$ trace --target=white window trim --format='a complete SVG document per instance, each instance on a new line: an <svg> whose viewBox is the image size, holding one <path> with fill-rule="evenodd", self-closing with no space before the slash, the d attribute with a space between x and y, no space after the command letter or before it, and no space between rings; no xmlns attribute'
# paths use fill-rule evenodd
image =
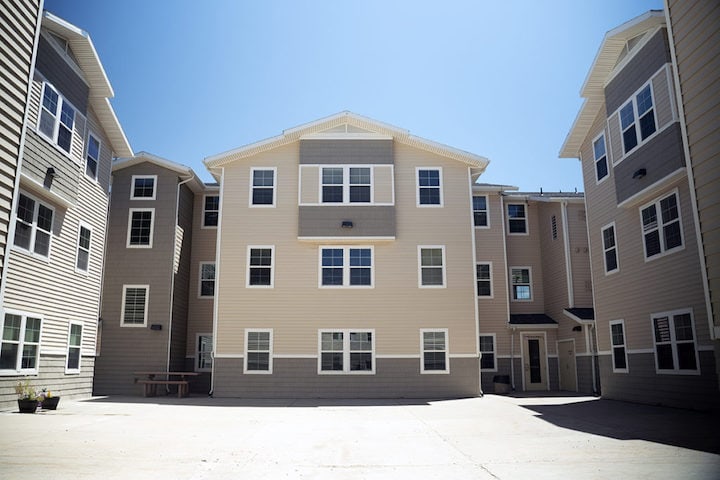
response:
<svg viewBox="0 0 720 480"><path fill-rule="evenodd" d="M80 373L81 369L82 357L82 351L83 339L85 335L84 326L82 322L76 321L70 321L68 325L67 344L65 362L65 374L76 374ZM70 342L72 327L74 325L80 326L81 330L81 334L80 345L76 347L70 345ZM70 356L70 348L79 348L79 353L78 368L74 369L68 368L68 363Z"/></svg>
<svg viewBox="0 0 720 480"><path fill-rule="evenodd" d="M156 200L157 194L158 184L157 175L133 175L131 179L130 190L130 200L140 200L151 201ZM153 193L152 197L135 197L135 181L139 179L149 179L153 179Z"/></svg>
<svg viewBox="0 0 720 480"><path fill-rule="evenodd" d="M195 345L194 366L194 371L199 372L211 372L213 368L202 368L198 367L200 356L199 341L201 337L208 337L212 338L212 333L197 333L195 340ZM210 351L211 360L214 360L213 351Z"/></svg>
<svg viewBox="0 0 720 480"><path fill-rule="evenodd" d="M512 236L528 236L530 232L529 231L529 204L522 202L509 202L505 204L506 208L505 214L507 218L507 235ZM511 220L517 221L521 218L514 218L510 217L509 211L510 205L522 205L524 208L524 213L525 215L523 219L525 226L525 232L511 232L510 228L510 224Z"/></svg>
<svg viewBox="0 0 720 480"><path fill-rule="evenodd" d="M606 276L614 274L620 271L619 256L618 241L617 228L615 222L611 222L601 228L601 233L600 237L603 257L604 272ZM615 249L616 268L612 270L608 270L607 262L606 257L606 253L611 249ZM605 243L605 238L604 234L607 229L613 227L613 234L615 246L610 248L606 248Z"/></svg>
<svg viewBox="0 0 720 480"><path fill-rule="evenodd" d="M510 293L510 301L513 302L525 303L534 301L534 295L532 267L528 266L511 266L509 269ZM528 270L528 275L530 291L530 299L514 299L514 290L513 288L514 284L512 278L512 271L516 269ZM524 283L516 285L526 285Z"/></svg>
<svg viewBox="0 0 720 480"><path fill-rule="evenodd" d="M652 201L640 206L638 210L642 245L645 262L652 261L680 251L684 250L686 245L683 222L681 203L679 189L676 188L667 193L657 197ZM661 224L662 218L660 202L675 194L678 213L678 221L680 228L681 245L674 247L669 250L665 248L665 241ZM657 231L659 231L659 237L661 249L660 253L648 257L646 248L645 237L646 232L644 230L642 215L642 211L651 205L655 205L658 224Z"/></svg>
<svg viewBox="0 0 720 480"><path fill-rule="evenodd" d="M493 262L489 261L478 261L475 265L489 265L489 273L490 291L491 291L490 295L486 295L482 296L478 294L477 287L477 268L476 271L476 297L479 299L494 299L494 290L495 292L493 281Z"/></svg>
<svg viewBox="0 0 720 480"><path fill-rule="evenodd" d="M13 228L13 239L8 238L8 243L10 243L12 249L23 253L43 261L49 262L52 255L53 245L54 230L56 218L56 210L54 206L23 190L22 189L19 193L31 199L36 203L33 212L33 220L31 224L31 232L30 245L31 249L26 249L15 244L14 233L15 228ZM52 211L52 223L49 231L42 230L50 235L48 250L48 255L44 256L34 251L38 227L37 224L37 217L40 204ZM26 223L23 219L21 221L17 214L19 195L16 200L11 218L16 222L20 221Z"/></svg>
<svg viewBox="0 0 720 480"><path fill-rule="evenodd" d="M425 167L416 167L415 192L416 190L416 207L421 208L442 208L444 205L443 172L442 167L430 166ZM436 188L439 188L439 196L440 204L420 204L420 185L419 172L422 170L437 170L439 173L439 186Z"/></svg>
<svg viewBox="0 0 720 480"><path fill-rule="evenodd" d="M205 214L208 212L218 212L218 224L220 220L220 194L203 194L202 206L201 229L217 229L218 225L205 225ZM207 197L218 197L218 210L206 210L206 201Z"/></svg>
<svg viewBox="0 0 720 480"><path fill-rule="evenodd" d="M93 229L91 225L83 221L80 221L78 227L76 242L75 270L75 271L83 275L88 275L90 272L91 260L92 256L93 234ZM87 270L83 270L78 267L78 262L79 258L80 250L86 250L80 245L81 231L82 227L90 231L90 245L87 250L88 254L88 266Z"/></svg>
<svg viewBox="0 0 720 480"><path fill-rule="evenodd" d="M147 249L153 248L154 232L155 212L155 208L130 208L128 211L128 222L127 233L126 248L130 248ZM150 228L149 245L130 245L131 237L132 223L133 213L138 212L148 212L148 211L152 213L151 218Z"/></svg>
<svg viewBox="0 0 720 480"><path fill-rule="evenodd" d="M274 339L273 334L273 329L253 328L246 328L244 336L244 346L243 367L243 374L253 374L268 375L273 373L273 343ZM248 338L250 332L269 333L269 344L268 357L269 361L268 370L248 370ZM257 352L265 352L257 350Z"/></svg>
<svg viewBox="0 0 720 480"><path fill-rule="evenodd" d="M473 215L473 225L475 229L488 229L491 227L490 222L490 210L489 195L485 194L473 194L472 197L485 197L485 202L486 206L485 210L486 216L486 225L480 225L482 226L475 225L474 217L475 211L483 211L481 210L474 210L474 204L472 209Z"/></svg>
<svg viewBox="0 0 720 480"><path fill-rule="evenodd" d="M274 288L274 279L276 259L275 250L275 245L248 245L246 252L246 288L269 289ZM251 256L251 249L271 249L270 281L270 285L250 285L250 271L252 267L250 264ZM268 268L262 265L262 267L256 266L253 268Z"/></svg>
<svg viewBox="0 0 720 480"><path fill-rule="evenodd" d="M376 205L374 192L375 190L374 165L370 164L340 164L336 165L332 164L320 164L318 170L318 183L319 187L318 196L318 205L329 206L363 206ZM370 171L370 202L350 202L350 168L368 168ZM343 171L343 181L342 185L343 197L343 202L323 202L323 168L341 168ZM359 186L364 186L364 184L356 184ZM340 186L339 184L333 186Z"/></svg>
<svg viewBox="0 0 720 480"><path fill-rule="evenodd" d="M607 137L604 130L599 134L592 140L591 145L593 161L593 166L596 186L602 183L610 177L611 168L611 162L609 156L609 145ZM605 147L605 159L607 174L602 178L598 180L597 165L599 159L595 157L595 144L602 136Z"/></svg>
<svg viewBox="0 0 720 480"><path fill-rule="evenodd" d="M53 85L44 79L40 91L39 106L37 116L37 121L35 129L37 134L48 141L53 147L57 151L70 158L77 164L79 159L73 157L72 153L73 149L73 144L78 117L85 118L75 106L61 94L59 90ZM55 119L53 133L53 139L42 132L40 127L43 108L44 92L46 84L58 95L58 105L55 114ZM73 124L71 135L70 151L67 151L60 147L57 142L60 122L60 115L63 103L67 103L74 111Z"/></svg>
<svg viewBox="0 0 720 480"><path fill-rule="evenodd" d="M681 309L663 312L652 313L650 317L651 333L653 341L653 353L655 361L656 374L681 375L700 375L701 371L698 340L696 331L694 314L692 308ZM690 315L695 354L696 370L680 370L679 367L677 351L677 345L674 316L688 314ZM655 334L655 325L654 320L660 317L668 317L672 327L670 330L671 336L670 344L672 348L674 369L660 369L659 366L657 351L657 344Z"/></svg>
<svg viewBox="0 0 720 480"><path fill-rule="evenodd" d="M318 249L318 288L325 289L371 289L375 287L375 258L374 247L370 245L354 245L350 246L344 245L321 245ZM322 253L323 249L343 249L343 285L322 285L322 273L323 269L322 260ZM350 249L369 249L371 254L370 276L370 285L350 285L350 274L351 268L368 268L366 267L350 267Z"/></svg>
<svg viewBox="0 0 720 480"><path fill-rule="evenodd" d="M123 287L121 301L121 305L120 326L124 328L146 328L149 314L148 310L149 304L149 290L150 286L147 284L143 285L137 284L124 284ZM127 289L134 288L137 289L144 288L146 292L145 296L144 315L144 320L142 324L125 324L124 319Z"/></svg>
<svg viewBox="0 0 720 480"><path fill-rule="evenodd" d="M447 276L447 266L445 245L418 245L417 250L417 262L418 288L429 289L447 288L448 281ZM423 285L422 280L422 249L441 249L442 253L442 271L443 283L440 285ZM438 268L436 267L427 267L430 268Z"/></svg>
<svg viewBox="0 0 720 480"><path fill-rule="evenodd" d="M37 343L38 347L36 361L36 368L32 369L23 369L21 368L0 370L0 376L35 375L39 373L40 351L43 346L43 333L45 321L44 316L29 312L11 309L4 309L0 308L0 336L4 329L5 315L8 314L22 316L20 331L20 339L18 343L18 357L16 357L16 366L21 366L21 362L23 347L25 342L24 337L26 327L27 317L40 319L40 337Z"/></svg>
<svg viewBox="0 0 720 480"><path fill-rule="evenodd" d="M198 276L198 292L197 294L199 299L212 299L216 296L214 292L213 295L202 295L202 284L203 280L209 281L209 279L203 279L202 275L203 271L203 266L207 265L211 265L216 266L216 261L203 261L199 263ZM216 278L213 278L214 289L213 292L217 291L216 290ZM217 267L214 274L217 275Z"/></svg>
<svg viewBox="0 0 720 480"><path fill-rule="evenodd" d="M251 167L249 182L249 193L248 204L249 208L275 208L277 203L277 167ZM266 171L268 170L273 171L272 201L272 204L253 204L254 178L254 171ZM259 187L262 188L269 188L267 187Z"/></svg>
<svg viewBox="0 0 720 480"><path fill-rule="evenodd" d="M492 337L493 345L494 365L494 369L481 369L482 372L498 372L498 361L497 346L497 342L496 333L479 333L479 337ZM479 350L479 352L482 356L482 351ZM478 337L478 345L479 343L479 339Z"/></svg>
<svg viewBox="0 0 720 480"><path fill-rule="evenodd" d="M450 351L449 344L448 328L438 328L432 329L420 329L420 374L450 374L450 366L449 362L450 358L449 351ZM445 339L445 370L425 370L424 359L424 333L430 333L432 332L440 332L444 333Z"/></svg>
<svg viewBox="0 0 720 480"><path fill-rule="evenodd" d="M610 353L612 365L612 369L613 373L629 373L628 351L627 342L627 330L623 319L618 320L614 320L609 322L610 346ZM618 324L622 326L623 334L623 345L614 345L612 337L612 326ZM626 368L620 369L615 367L615 347L623 347L625 353L624 355ZM653 334L654 336L654 329Z"/></svg>
<svg viewBox="0 0 720 480"><path fill-rule="evenodd" d="M318 375L375 375L377 366L376 361L376 338L375 329L364 328L356 329L318 329L318 340L317 371ZM371 344L372 370L368 371L364 371L350 370L350 333L371 333ZM322 333L343 333L343 370L322 370Z"/></svg>
<svg viewBox="0 0 720 480"><path fill-rule="evenodd" d="M661 132L660 126L658 125L657 114L657 101L652 82L659 72L666 68L663 64L663 67L652 75L648 81L641 86L623 102L620 105L613 114L608 116L608 119L617 114L618 129L620 140L620 144L621 154L617 161L613 158L612 166L614 167L619 164L626 158L631 155ZM637 95L648 86L650 87L650 92L653 104L652 108L655 124L655 131L644 140L641 138L637 104ZM628 103L632 103L634 118L634 124L636 128L636 137L638 141L635 147L625 153L624 138L620 112Z"/></svg>
<svg viewBox="0 0 720 480"><path fill-rule="evenodd" d="M88 135L87 140L85 143L84 166L85 171L84 172L86 177L95 182L98 182L99 180L100 161L102 149L102 141L99 136L92 132L93 131L88 131ZM97 163L96 168L95 177L92 177L87 174L87 163L89 155L89 147L91 138L94 138L98 143L98 157L99 158L95 159Z"/></svg>

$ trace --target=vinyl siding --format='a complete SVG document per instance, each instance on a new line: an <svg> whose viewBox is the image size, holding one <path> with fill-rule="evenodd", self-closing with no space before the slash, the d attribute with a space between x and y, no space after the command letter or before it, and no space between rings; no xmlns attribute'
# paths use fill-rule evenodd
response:
<svg viewBox="0 0 720 480"><path fill-rule="evenodd" d="M528 203L523 201L505 198L505 212L507 212L507 203L525 203L528 222L528 235L506 235L508 264L508 273L514 267L531 267L531 291L532 299L528 301L512 301L512 289L510 296L510 314L517 314L543 313L545 301L543 280L543 268L541 259L540 236L541 235L537 203L533 202ZM512 279L508 278L509 289L511 280Z"/></svg>
<svg viewBox="0 0 720 480"><path fill-rule="evenodd" d="M191 189L186 185L180 185L178 204L177 232L182 234L176 236L175 250L179 253L175 265L173 300L172 325L172 334L170 360L170 369L177 371L183 371L185 363L187 338L187 328L189 312L188 300L192 290L190 282L191 272L193 268L191 261L191 256L193 232L193 215L194 195Z"/></svg>

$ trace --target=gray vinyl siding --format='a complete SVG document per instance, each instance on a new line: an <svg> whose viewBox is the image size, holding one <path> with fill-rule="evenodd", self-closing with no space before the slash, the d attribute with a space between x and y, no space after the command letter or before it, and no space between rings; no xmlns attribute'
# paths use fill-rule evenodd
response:
<svg viewBox="0 0 720 480"><path fill-rule="evenodd" d="M319 140L300 140L300 164L394 164L393 140L346 139L342 140Z"/></svg>
<svg viewBox="0 0 720 480"><path fill-rule="evenodd" d="M317 359L303 358L273 358L273 373L264 375L252 374L243 374L243 358L215 358L215 386L213 394L217 397L271 398L438 398L469 397L478 395L478 360L473 358L449 358L450 374L420 374L420 358L394 359L380 358L376 360L376 373L372 375L318 375L317 370Z"/></svg>
<svg viewBox="0 0 720 480"><path fill-rule="evenodd" d="M598 394L601 392L593 390L593 375L592 371L593 365L592 357L588 355L584 356L576 356L576 363L578 382L578 393L589 394ZM598 363L596 359L595 365L596 373L596 386L600 384L599 377Z"/></svg>
<svg viewBox="0 0 720 480"><path fill-rule="evenodd" d="M48 141L33 130L28 130L27 133L22 168L22 173L72 203L77 203L80 176L84 174L84 165L79 165L77 161L63 154ZM47 176L48 167L53 167L56 173L54 178Z"/></svg>
<svg viewBox="0 0 720 480"><path fill-rule="evenodd" d="M395 216L395 206L361 206L355 205L353 206L299 206L298 237L305 237L394 237L396 233ZM350 221L354 224L352 228L343 228L341 222Z"/></svg>
<svg viewBox="0 0 720 480"><path fill-rule="evenodd" d="M39 48L37 57L36 68L55 88L59 90L62 94L84 116L88 108L89 88L83 77L77 73L78 66L74 68L67 62L74 62L66 55L61 55L42 34L39 41Z"/></svg>
<svg viewBox="0 0 720 480"><path fill-rule="evenodd" d="M182 371L185 365L188 315L188 299L191 291L190 278L191 268L191 256L193 232L193 207L194 199L193 192L185 185L181 185L178 206L178 223L179 231L182 231L182 238L178 238L180 255L174 281L173 304L172 336L170 369L176 371Z"/></svg>

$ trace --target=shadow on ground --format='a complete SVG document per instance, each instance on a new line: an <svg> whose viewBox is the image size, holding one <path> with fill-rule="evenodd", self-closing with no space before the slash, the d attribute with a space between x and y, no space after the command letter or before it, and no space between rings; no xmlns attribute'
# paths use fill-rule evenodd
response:
<svg viewBox="0 0 720 480"><path fill-rule="evenodd" d="M448 400L447 398L437 399L345 399L330 398L302 399L279 399L215 398L207 396L193 396L178 398L173 395L161 395L154 397L119 396L104 396L81 400L82 402L97 403L151 404L164 405L212 407L261 407L270 408L285 407L308 408L331 407L361 407L429 405L431 401Z"/></svg>

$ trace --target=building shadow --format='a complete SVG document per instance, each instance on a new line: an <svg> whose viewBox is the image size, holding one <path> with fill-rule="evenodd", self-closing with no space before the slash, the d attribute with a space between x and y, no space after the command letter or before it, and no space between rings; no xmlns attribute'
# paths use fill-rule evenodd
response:
<svg viewBox="0 0 720 480"><path fill-rule="evenodd" d="M302 408L339 407L366 407L389 406L418 406L428 405L432 402L440 400L448 400L447 398L437 399L415 399L411 398L373 399L314 398L304 399L280 399L274 398L270 399L254 398L217 398L204 395L195 395L179 398L172 394L152 397L132 396L100 396L82 400L79 402L91 403L155 404L153 405L180 406L218 407Z"/></svg>

